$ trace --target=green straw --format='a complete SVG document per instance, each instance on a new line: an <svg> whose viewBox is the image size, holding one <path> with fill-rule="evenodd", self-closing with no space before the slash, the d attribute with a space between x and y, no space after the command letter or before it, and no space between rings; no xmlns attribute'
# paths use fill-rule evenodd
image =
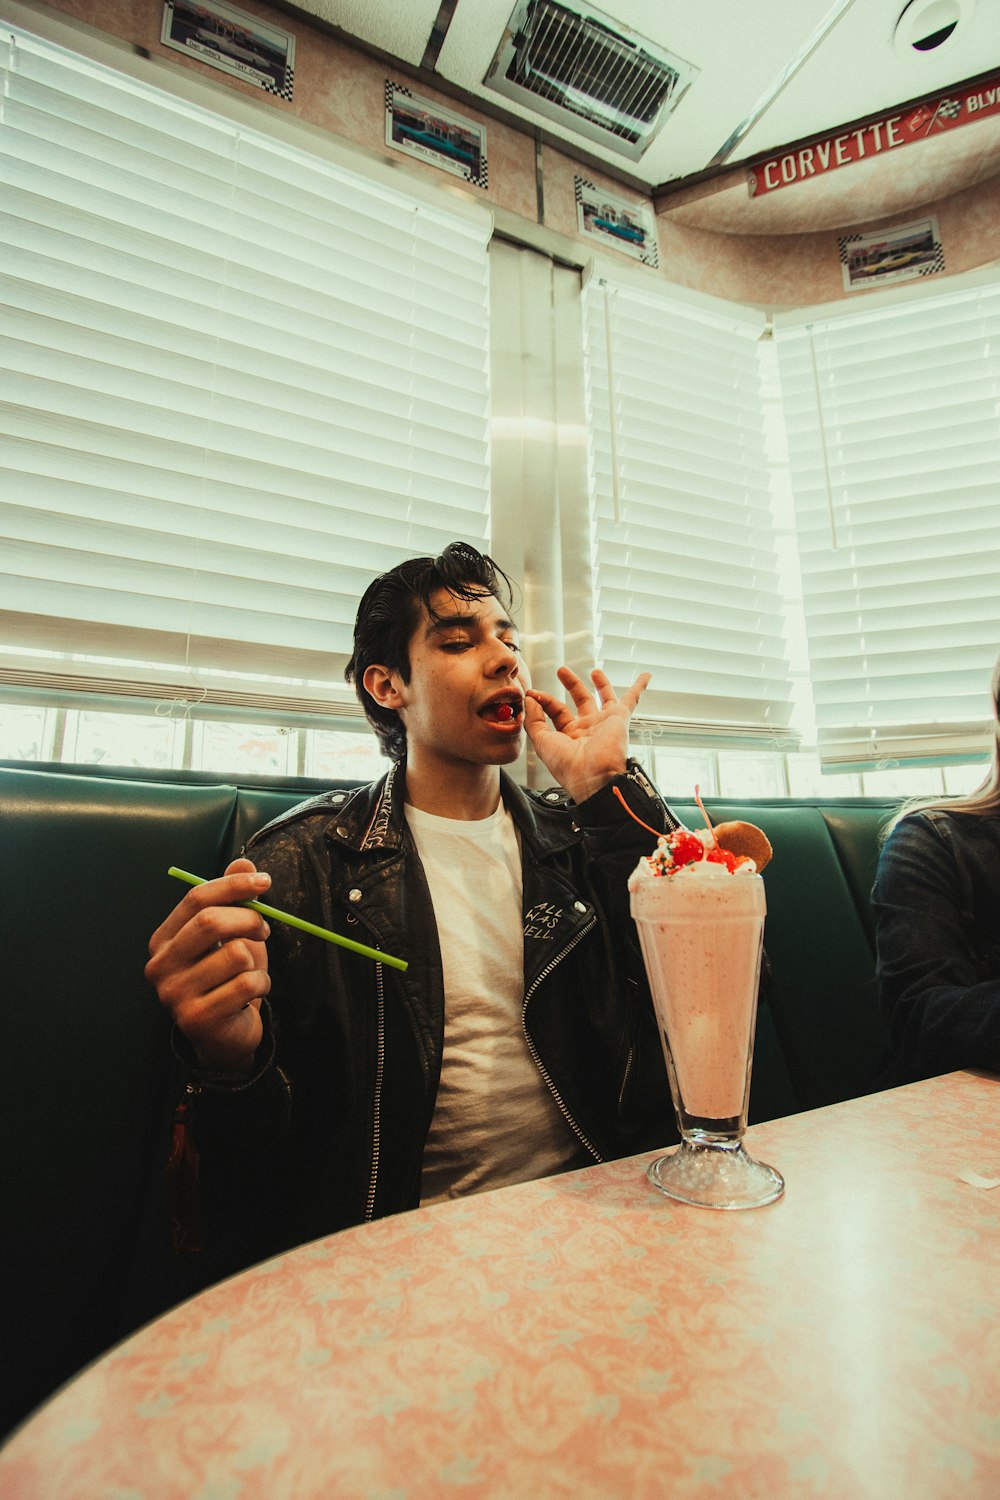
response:
<svg viewBox="0 0 1000 1500"><path fill-rule="evenodd" d="M305 920L262 903L253 900L240 903L269 918L274 919L396 969L404 971L408 968L408 962L369 947ZM206 879L172 866L166 872L171 876L194 886L205 884Z"/></svg>

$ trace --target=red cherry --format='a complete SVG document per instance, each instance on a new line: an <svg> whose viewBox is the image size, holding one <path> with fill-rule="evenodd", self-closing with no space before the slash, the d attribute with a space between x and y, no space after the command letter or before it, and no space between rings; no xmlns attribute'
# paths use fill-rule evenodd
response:
<svg viewBox="0 0 1000 1500"><path fill-rule="evenodd" d="M513 707L508 703L502 703L497 706L496 712L496 716L499 721L511 721L515 716Z"/></svg>
<svg viewBox="0 0 1000 1500"><path fill-rule="evenodd" d="M678 829L667 836L667 843L675 865L682 866L703 859L705 851L701 842L696 835L688 830Z"/></svg>
<svg viewBox="0 0 1000 1500"><path fill-rule="evenodd" d="M736 869L737 859L730 851L719 846L713 846L705 855L707 861L724 865L731 874Z"/></svg>

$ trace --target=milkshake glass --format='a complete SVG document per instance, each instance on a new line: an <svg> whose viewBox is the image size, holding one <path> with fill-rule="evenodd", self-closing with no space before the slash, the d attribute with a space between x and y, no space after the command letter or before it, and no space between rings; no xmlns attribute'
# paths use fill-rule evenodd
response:
<svg viewBox="0 0 1000 1500"><path fill-rule="evenodd" d="M655 1008L682 1145L652 1164L647 1175L667 1195L696 1205L719 1208L755 1207L774 1201L784 1190L783 1178L770 1167L752 1160L743 1147L751 1073L765 910L764 882L750 865L731 872L725 865L701 860L658 875L644 859L629 880L631 909L637 928Z"/></svg>

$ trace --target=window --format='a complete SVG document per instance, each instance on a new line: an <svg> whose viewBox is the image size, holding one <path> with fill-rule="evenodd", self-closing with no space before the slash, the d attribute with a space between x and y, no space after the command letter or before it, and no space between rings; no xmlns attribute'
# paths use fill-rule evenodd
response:
<svg viewBox="0 0 1000 1500"><path fill-rule="evenodd" d="M766 432L764 375L757 350L768 329L763 315L709 298L667 294L594 276L585 289L585 336L591 458L591 525L598 652L613 681L630 681L647 666L654 679L643 701L644 714L657 717L669 737L697 742L711 736L733 744L790 744L792 688L786 641L785 599L789 591L781 579Z"/></svg>
<svg viewBox="0 0 1000 1500"><path fill-rule="evenodd" d="M1000 282L994 272L773 319L764 314L615 268L586 276L533 250L490 239L490 214L452 193L359 160L320 132L128 53L111 69L98 42L65 50L66 22L37 17L46 38L0 27L0 385L0 757L258 768L324 777L340 764L377 772L379 751L342 679L357 598L377 570L458 537L489 548L524 586L525 638L540 682L565 658L585 666L595 653L618 684L652 668L635 746L653 765L729 795L868 792L934 764L932 791L966 785L959 764L983 756L990 668L1000 644L995 582L1000 554ZM826 777L809 753L818 737Z"/></svg>
<svg viewBox="0 0 1000 1500"><path fill-rule="evenodd" d="M864 768L886 760L932 761L981 753L990 716L989 680L1000 642L1000 283L988 282L925 288L906 298L883 296L828 316L786 315L775 320L820 753L829 767Z"/></svg>
<svg viewBox="0 0 1000 1500"><path fill-rule="evenodd" d="M3 383L4 500L0 506L0 684L41 705L80 696L191 700L295 724L340 707L358 716L342 682L357 599L375 572L417 552L435 553L456 536L481 544L488 538L488 213L408 194L30 35L5 28L0 39L2 229L0 379Z"/></svg>

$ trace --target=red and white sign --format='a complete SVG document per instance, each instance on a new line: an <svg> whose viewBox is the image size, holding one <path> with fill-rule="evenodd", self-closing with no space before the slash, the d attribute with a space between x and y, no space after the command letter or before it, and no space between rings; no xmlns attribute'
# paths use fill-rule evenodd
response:
<svg viewBox="0 0 1000 1500"><path fill-rule="evenodd" d="M840 167L887 152L988 115L1000 113L1000 79L1000 75L986 82L954 90L902 112L892 114L855 129L829 135L811 144L795 148L749 168L747 177L750 196L757 196L796 184Z"/></svg>

